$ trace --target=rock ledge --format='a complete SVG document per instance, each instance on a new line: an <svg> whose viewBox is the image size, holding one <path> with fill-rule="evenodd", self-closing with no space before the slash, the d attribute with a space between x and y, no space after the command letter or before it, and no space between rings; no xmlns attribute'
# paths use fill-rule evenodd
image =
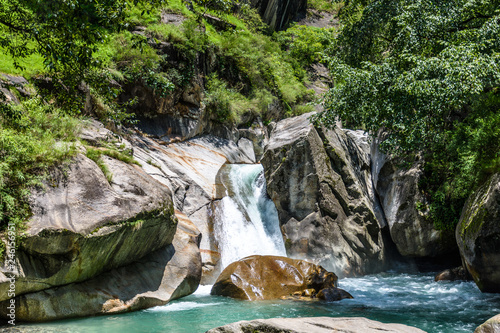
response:
<svg viewBox="0 0 500 333"><path fill-rule="evenodd" d="M242 321L212 329L205 333L234 333L255 332L278 333L331 333L329 332L375 333L385 332L390 333L421 333L425 331L412 327L400 324L387 324L360 317L351 317L353 318L341 317L336 318L328 317L313 317L309 318L285 318L259 319L251 321Z"/></svg>

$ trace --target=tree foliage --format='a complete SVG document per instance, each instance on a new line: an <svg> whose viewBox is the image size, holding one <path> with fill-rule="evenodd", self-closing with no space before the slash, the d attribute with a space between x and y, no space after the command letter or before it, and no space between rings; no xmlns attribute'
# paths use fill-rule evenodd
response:
<svg viewBox="0 0 500 333"><path fill-rule="evenodd" d="M439 182L428 186L431 207L434 203L436 215L454 215L443 220L456 220L460 204L485 173L495 171L500 143L498 132L491 124L500 124L499 112L500 108L500 0L347 0L340 13L342 28L333 48L329 52L329 64L336 83L326 96L327 111L318 117L324 124L333 125L338 117L347 125L365 129L374 133L382 127L389 133L384 145L389 151L402 155L422 151L426 153L428 178ZM453 214L438 212L447 204L455 205Z"/></svg>
<svg viewBox="0 0 500 333"><path fill-rule="evenodd" d="M108 32L122 28L128 3L124 0L54 0L50 1L38 0L0 0L0 44L15 60L15 65L20 66L18 60L37 52L44 57L46 66L52 71L81 72L94 64L93 57L97 44L103 42ZM157 3L161 0L143 0L141 2Z"/></svg>

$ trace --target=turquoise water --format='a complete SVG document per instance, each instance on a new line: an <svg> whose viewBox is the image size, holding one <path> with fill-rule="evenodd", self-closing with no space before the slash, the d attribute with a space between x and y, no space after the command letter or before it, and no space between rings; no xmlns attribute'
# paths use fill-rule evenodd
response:
<svg viewBox="0 0 500 333"><path fill-rule="evenodd" d="M133 313L62 321L44 324L16 326L19 331L54 332L118 332L122 333L141 332L197 333L232 322L259 318L321 316L360 316L384 322L400 323L418 327L428 332L454 333L459 332L471 332L487 319L500 312L500 294L482 294L472 282L433 282L433 274L406 274L386 273L358 278L341 279L338 286L352 293L354 298L331 303L287 301L260 301L256 302L242 301L209 295L209 287L203 286L194 294L172 302L167 305Z"/></svg>

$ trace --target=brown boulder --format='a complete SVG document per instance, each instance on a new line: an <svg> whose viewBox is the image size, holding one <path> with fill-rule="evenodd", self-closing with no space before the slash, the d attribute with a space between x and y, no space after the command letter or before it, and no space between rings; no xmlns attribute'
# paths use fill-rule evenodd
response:
<svg viewBox="0 0 500 333"><path fill-rule="evenodd" d="M333 301L337 301L348 298L349 299L353 299L352 295L347 292L346 291L339 288L325 288L320 290L317 294L318 299L330 302Z"/></svg>
<svg viewBox="0 0 500 333"><path fill-rule="evenodd" d="M463 266L462 266L451 269L447 269L439 273L435 276L435 281L447 281L466 280L470 280L472 279L470 275L467 271Z"/></svg>
<svg viewBox="0 0 500 333"><path fill-rule="evenodd" d="M260 256L256 255L245 258L229 265L221 274L212 288L211 294L249 300L277 299L286 296L309 289L314 289L314 292L310 290L311 295L315 294L319 291L326 288L331 288L336 289L337 285L337 277L334 273L326 271L323 267L302 260L292 259L286 257L272 256Z"/></svg>

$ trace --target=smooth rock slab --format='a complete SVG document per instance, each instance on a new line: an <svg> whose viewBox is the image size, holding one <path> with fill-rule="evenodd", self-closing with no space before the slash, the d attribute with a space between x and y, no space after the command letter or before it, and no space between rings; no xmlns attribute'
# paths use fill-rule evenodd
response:
<svg viewBox="0 0 500 333"><path fill-rule="evenodd" d="M136 165L131 165L103 155L102 159L114 178L110 184L97 164L82 154L77 154L67 168L59 167L53 170L43 189L37 190L31 197L32 218L27 223L26 237L17 245L15 269L12 273L6 265L0 266L0 300L8 299L7 292L9 284L7 277L16 276L16 296L53 287L87 280L108 270L126 265L170 244L174 236L177 221L174 214L171 192L168 187L156 181Z"/></svg>
<svg viewBox="0 0 500 333"><path fill-rule="evenodd" d="M175 212L179 220L178 228L172 243L168 246L156 251L129 265L112 270L87 281L49 289L16 297L16 321L40 322L68 318L127 312L165 304L172 300L188 295L195 291L199 284L201 277L201 258L198 247L200 238L200 234L194 224L181 213ZM6 317L6 311L9 301L0 302L0 317Z"/></svg>
<svg viewBox="0 0 500 333"><path fill-rule="evenodd" d="M500 314L489 319L484 323L475 329L474 333L500 333Z"/></svg>
<svg viewBox="0 0 500 333"><path fill-rule="evenodd" d="M209 330L205 333L249 333L247 332L258 333L262 332L269 333L327 333L338 332L361 333L379 333L383 332L388 333L425 333L425 331L412 327L400 324L387 324L359 317L346 318L344 317L335 318L325 317L315 317L311 318L285 318L261 319L250 321L241 321Z"/></svg>

